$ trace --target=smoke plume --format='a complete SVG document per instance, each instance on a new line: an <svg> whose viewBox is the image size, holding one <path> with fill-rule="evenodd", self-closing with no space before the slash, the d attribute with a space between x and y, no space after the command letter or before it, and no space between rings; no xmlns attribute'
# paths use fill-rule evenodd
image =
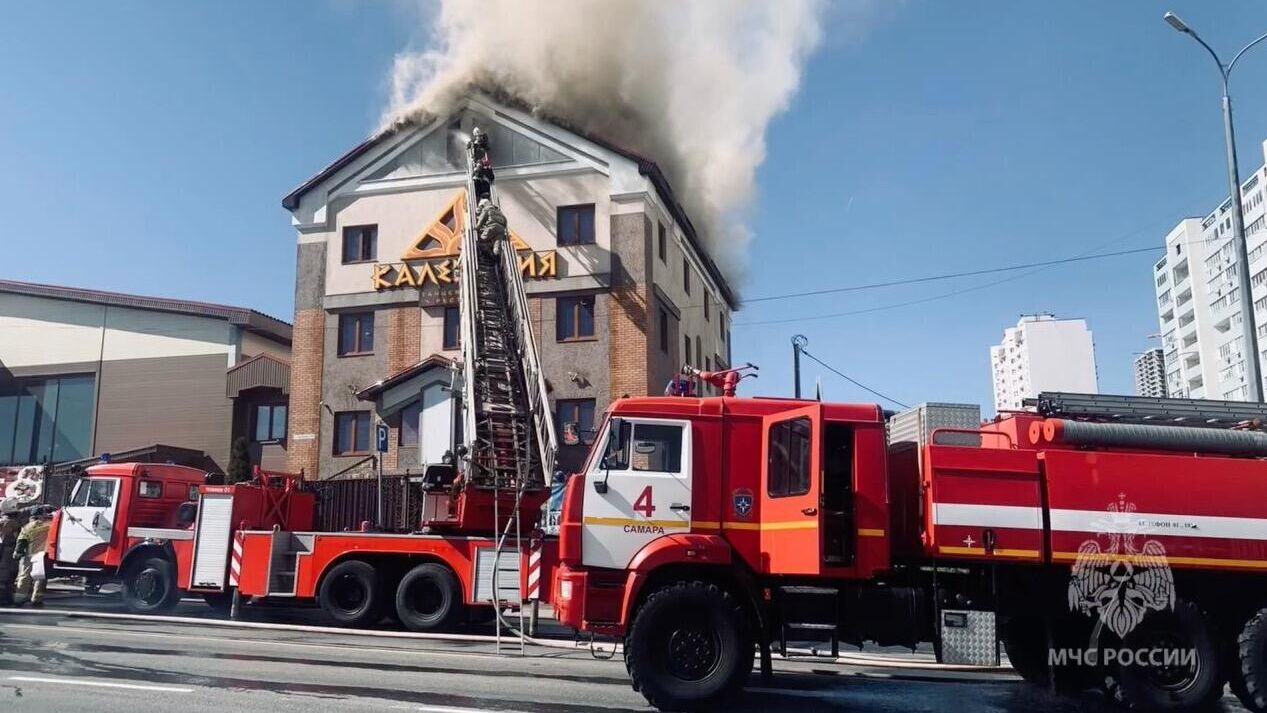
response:
<svg viewBox="0 0 1267 713"><path fill-rule="evenodd" d="M513 96L544 116L570 124L652 158L662 167L716 262L734 279L742 272L749 234L743 216L753 196L756 170L766 156L765 133L770 121L788 106L798 86L804 61L820 40L820 0L692 0L688 2L658 2L647 0L441 0L427 16L430 33L424 49L397 55L391 79L391 104L384 119L385 126L447 112L468 88L477 87Z"/></svg>

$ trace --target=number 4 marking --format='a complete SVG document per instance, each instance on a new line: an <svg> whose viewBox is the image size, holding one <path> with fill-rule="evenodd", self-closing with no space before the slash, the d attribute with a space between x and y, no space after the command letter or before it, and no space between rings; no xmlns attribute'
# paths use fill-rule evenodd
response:
<svg viewBox="0 0 1267 713"><path fill-rule="evenodd" d="M633 511L643 514L646 518L651 518L656 509L653 504L652 486L646 486L638 497L633 506Z"/></svg>

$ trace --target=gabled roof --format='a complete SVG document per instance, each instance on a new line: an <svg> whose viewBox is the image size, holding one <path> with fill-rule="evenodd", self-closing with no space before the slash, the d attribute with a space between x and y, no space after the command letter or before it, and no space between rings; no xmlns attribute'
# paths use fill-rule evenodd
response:
<svg viewBox="0 0 1267 713"><path fill-rule="evenodd" d="M566 122L549 117L540 117L546 121L617 154L635 163L640 173L650 180L660 198L682 230L692 248L731 309L737 308L737 301L721 271L703 248L698 235L686 212L675 196L669 182L658 165L652 160L636 152L578 128ZM304 195L347 166L388 139L413 126L409 123L393 126L365 140L338 158L283 197L282 206L288 210L295 210ZM527 111L531 110L526 104L501 96L496 101Z"/></svg>
<svg viewBox="0 0 1267 713"><path fill-rule="evenodd" d="M244 390L261 387L278 389L288 394L290 380L291 366L289 361L265 352L260 353L229 368L226 373L226 393L228 397L235 398Z"/></svg>
<svg viewBox="0 0 1267 713"><path fill-rule="evenodd" d="M433 368L451 368L456 362L440 354L434 354L375 383L356 392L357 399L371 401L387 390Z"/></svg>
<svg viewBox="0 0 1267 713"><path fill-rule="evenodd" d="M292 339L292 327L289 323L254 310L226 305L185 300L145 296L87 289L8 280L0 280L0 293L15 294L73 301L220 319L242 328L271 338L290 346Z"/></svg>

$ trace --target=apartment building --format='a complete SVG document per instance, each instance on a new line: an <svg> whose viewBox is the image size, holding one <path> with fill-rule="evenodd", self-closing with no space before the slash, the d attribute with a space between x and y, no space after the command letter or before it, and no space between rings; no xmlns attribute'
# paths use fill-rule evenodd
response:
<svg viewBox="0 0 1267 713"><path fill-rule="evenodd" d="M1152 266L1165 365L1167 393L1172 397L1246 400L1249 391L1245 378L1245 355L1242 325L1245 315L1236 272L1238 267L1232 227L1232 206L1230 197L1203 218L1185 218L1165 236L1166 255ZM1267 262L1262 258L1267 240L1267 208L1264 204L1265 167L1258 167L1242 184L1241 189L1246 228L1253 309L1261 351L1267 340ZM1263 360L1261 353L1257 356L1261 368Z"/></svg>
<svg viewBox="0 0 1267 713"><path fill-rule="evenodd" d="M1149 349L1137 355L1133 363L1135 394L1139 396L1159 398L1167 397L1164 355L1163 351L1160 347Z"/></svg>
<svg viewBox="0 0 1267 713"><path fill-rule="evenodd" d="M1015 326L1005 329L1002 341L990 349L995 407L997 412L1022 409L1024 399L1031 398L1044 391L1062 391L1082 393L1098 393L1092 334L1083 319L1059 319L1050 314L1024 315Z"/></svg>

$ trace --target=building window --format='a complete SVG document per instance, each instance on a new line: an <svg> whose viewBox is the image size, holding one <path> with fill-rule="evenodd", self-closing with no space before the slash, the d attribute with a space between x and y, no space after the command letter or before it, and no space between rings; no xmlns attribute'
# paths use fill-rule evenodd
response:
<svg viewBox="0 0 1267 713"><path fill-rule="evenodd" d="M287 416L288 408L286 404L262 404L255 407L254 442L272 442L285 440L287 431Z"/></svg>
<svg viewBox="0 0 1267 713"><path fill-rule="evenodd" d="M460 311L458 306L447 306L444 308L443 321L443 349L448 350L458 349L460 344Z"/></svg>
<svg viewBox="0 0 1267 713"><path fill-rule="evenodd" d="M726 318L724 313L719 314L719 338L724 345L726 338Z"/></svg>
<svg viewBox="0 0 1267 713"><path fill-rule="evenodd" d="M558 245L572 245L595 244L594 204L585 205L562 206L557 209L558 237Z"/></svg>
<svg viewBox="0 0 1267 713"><path fill-rule="evenodd" d="M810 450L811 420L803 417L777 423L770 428L769 436L767 470L767 490L770 497L780 497L805 494L809 492L810 476Z"/></svg>
<svg viewBox="0 0 1267 713"><path fill-rule="evenodd" d="M556 401L557 426L559 431L562 432L565 424L572 423L576 424L576 433L583 438L589 436L593 430L594 416L596 403L595 399L568 399Z"/></svg>
<svg viewBox="0 0 1267 713"><path fill-rule="evenodd" d="M369 311L364 313L354 313L340 314L338 321L339 331L337 356L365 355L373 353L374 329L374 313Z"/></svg>
<svg viewBox="0 0 1267 713"><path fill-rule="evenodd" d="M667 311L662 306L659 310L659 341L661 351L667 354L669 351L669 316Z"/></svg>
<svg viewBox="0 0 1267 713"><path fill-rule="evenodd" d="M420 398L404 408L401 412L401 422L399 432L399 446L416 446L419 441L418 432L422 403Z"/></svg>
<svg viewBox="0 0 1267 713"><path fill-rule="evenodd" d="M349 412L339 412L335 414L335 430L333 446L333 455L339 456L358 455L364 455L369 453L370 445L370 411L351 411Z"/></svg>
<svg viewBox="0 0 1267 713"><path fill-rule="evenodd" d="M684 335L684 344L683 361L684 365L688 365L692 364L691 353L691 339L689 335Z"/></svg>
<svg viewBox="0 0 1267 713"><path fill-rule="evenodd" d="M556 299L556 341L569 341L589 339L594 337L594 313L595 299L593 295L582 296L560 297Z"/></svg>
<svg viewBox="0 0 1267 713"><path fill-rule="evenodd" d="M26 378L14 380L0 386L0 465L24 465L75 460L90 456L92 444L92 425L95 395L95 379L93 375L68 375L49 378Z"/></svg>
<svg viewBox="0 0 1267 713"><path fill-rule="evenodd" d="M697 335L695 338L695 346L694 352L695 360L694 365L698 367L702 365L704 361L704 353L701 344L701 338Z"/></svg>
<svg viewBox="0 0 1267 713"><path fill-rule="evenodd" d="M370 262L376 260L377 232L377 225L346 226L343 231L342 260L343 264Z"/></svg>
<svg viewBox="0 0 1267 713"><path fill-rule="evenodd" d="M703 294L703 314L706 321L710 320L710 295L706 290Z"/></svg>
<svg viewBox="0 0 1267 713"><path fill-rule="evenodd" d="M658 226L658 256L661 261L667 263L667 231L666 227L662 222Z"/></svg>
<svg viewBox="0 0 1267 713"><path fill-rule="evenodd" d="M684 290L687 295L691 295L691 267L688 261L684 257L683 262L683 286Z"/></svg>

